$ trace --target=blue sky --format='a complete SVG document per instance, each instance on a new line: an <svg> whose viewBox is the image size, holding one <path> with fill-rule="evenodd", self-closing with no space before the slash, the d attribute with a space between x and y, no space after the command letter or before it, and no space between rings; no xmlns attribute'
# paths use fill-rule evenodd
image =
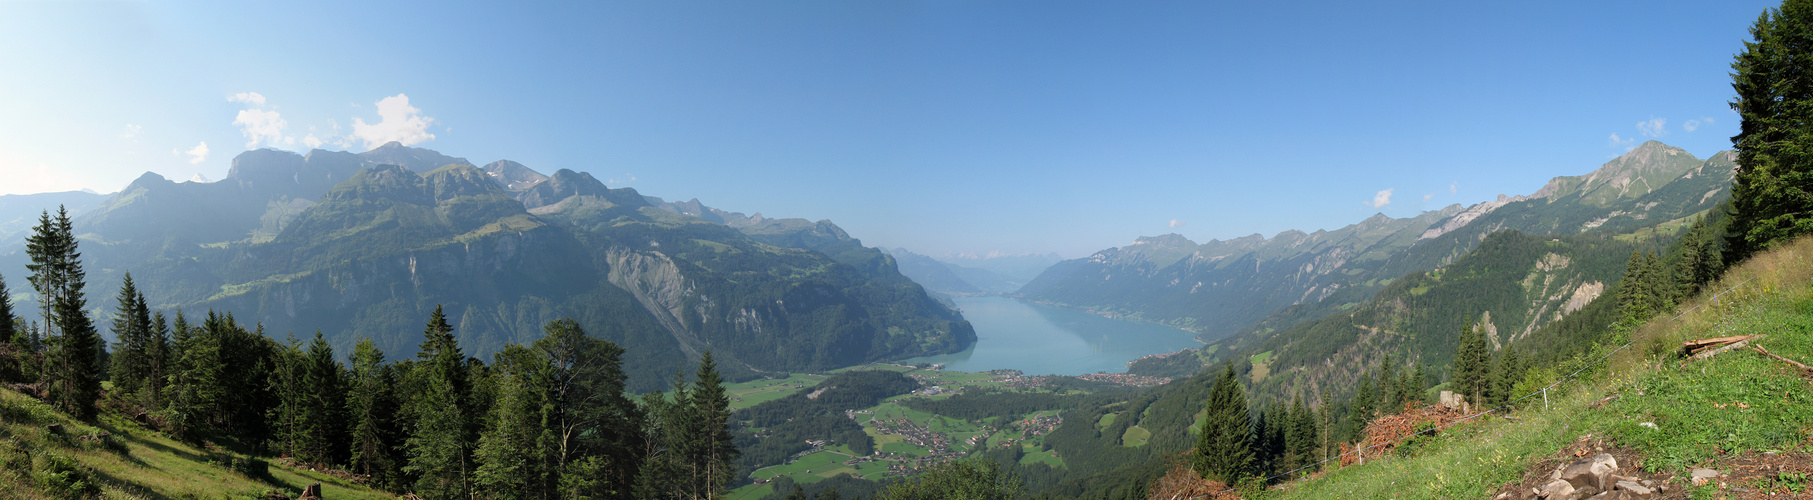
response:
<svg viewBox="0 0 1813 500"><path fill-rule="evenodd" d="M233 156L250 148L366 150L374 141L401 140L479 163L510 158L547 173L566 167L667 200L694 198L726 210L834 221L870 245L903 246L927 254L1054 251L1073 258L1148 235L1177 232L1199 241L1294 229L1333 229L1379 212L1395 217L1537 190L1550 176L1582 174L1644 140L1657 139L1704 157L1728 147L1739 120L1729 109L1729 61L1768 2L1350 2L735 2L591 2L563 5L355 2L0 2L0 194L83 189L115 191L148 169L174 179L223 178Z"/></svg>

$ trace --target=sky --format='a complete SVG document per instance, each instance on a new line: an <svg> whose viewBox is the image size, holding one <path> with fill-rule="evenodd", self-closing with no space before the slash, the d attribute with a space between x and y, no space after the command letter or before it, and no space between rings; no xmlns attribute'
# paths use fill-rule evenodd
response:
<svg viewBox="0 0 1813 500"><path fill-rule="evenodd" d="M1776 3L1741 0L1714 2L1360 2L692 1L539 3L0 1L0 195L75 190L116 191L147 170L175 180L224 178L235 155L253 148L363 150L394 140L483 163L510 158L546 174L562 168L589 172L609 185L744 213L832 220L869 246L903 247L929 255L1052 252L1071 259L1148 236L1176 232L1197 241L1342 227L1378 213L1394 217L1536 191L1551 177L1583 174L1646 140L1659 140L1703 158L1728 148L1740 120L1730 110L1729 64L1759 14Z"/></svg>

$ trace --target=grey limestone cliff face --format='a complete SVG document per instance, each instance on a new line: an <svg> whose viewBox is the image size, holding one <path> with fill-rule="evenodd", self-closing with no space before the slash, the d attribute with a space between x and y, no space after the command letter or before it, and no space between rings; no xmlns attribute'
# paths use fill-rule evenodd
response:
<svg viewBox="0 0 1813 500"><path fill-rule="evenodd" d="M674 261L658 251L638 252L620 246L610 248L606 253L609 264L608 279L610 283L630 293L643 308L651 312L660 323L689 355L697 356L704 342L685 326L686 299L694 294Z"/></svg>

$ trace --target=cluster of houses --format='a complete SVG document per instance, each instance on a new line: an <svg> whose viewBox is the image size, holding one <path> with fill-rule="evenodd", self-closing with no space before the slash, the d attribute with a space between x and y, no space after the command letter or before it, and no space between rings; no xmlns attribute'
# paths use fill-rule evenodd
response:
<svg viewBox="0 0 1813 500"><path fill-rule="evenodd" d="M1122 373L1096 373L1076 376L1076 378L1089 381L1111 383L1127 386L1144 388L1162 385L1172 380L1168 378L1155 377Z"/></svg>

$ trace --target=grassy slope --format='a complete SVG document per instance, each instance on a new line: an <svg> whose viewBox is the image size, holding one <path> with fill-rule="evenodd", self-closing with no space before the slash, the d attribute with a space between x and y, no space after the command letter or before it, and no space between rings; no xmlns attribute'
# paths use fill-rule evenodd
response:
<svg viewBox="0 0 1813 500"><path fill-rule="evenodd" d="M209 462L243 455L202 450L151 431L113 415L107 415L96 425L82 424L32 398L7 389L0 389L0 491L3 498L63 498L62 492L40 480L41 465L31 465L34 458L42 465L45 455L69 458L98 485L102 498L259 498L268 490L296 496L310 483L322 483L324 497L340 499L391 498L388 494L356 486L319 473L270 465L266 477L250 477ZM115 445L109 446L73 437L100 432L111 433ZM61 424L65 432L61 437L47 432L47 424Z"/></svg>
<svg viewBox="0 0 1813 500"><path fill-rule="evenodd" d="M1588 434L1606 437L1643 455L1643 469L1682 476L1693 466L1717 466L1719 458L1747 451L1805 451L1813 445L1813 383L1777 362L1748 350L1728 352L1705 361L1683 363L1674 352L1683 340L1742 334L1767 334L1757 343L1782 356L1806 362L1813 361L1813 239L1804 239L1741 264L1707 289L1717 291L1736 288L1712 301L1709 292L1685 302L1680 310L1649 322L1633 334L1634 342L1550 395L1550 409L1544 410L1539 398L1528 399L1516 422L1496 418L1451 429L1408 457L1392 457L1342 469L1312 480L1289 483L1278 488L1284 498L1484 498L1521 477L1530 465ZM1599 408L1588 409L1589 403L1616 393L1620 398ZM1638 425L1646 421L1658 425L1654 430ZM1580 357L1597 360L1600 353Z"/></svg>

